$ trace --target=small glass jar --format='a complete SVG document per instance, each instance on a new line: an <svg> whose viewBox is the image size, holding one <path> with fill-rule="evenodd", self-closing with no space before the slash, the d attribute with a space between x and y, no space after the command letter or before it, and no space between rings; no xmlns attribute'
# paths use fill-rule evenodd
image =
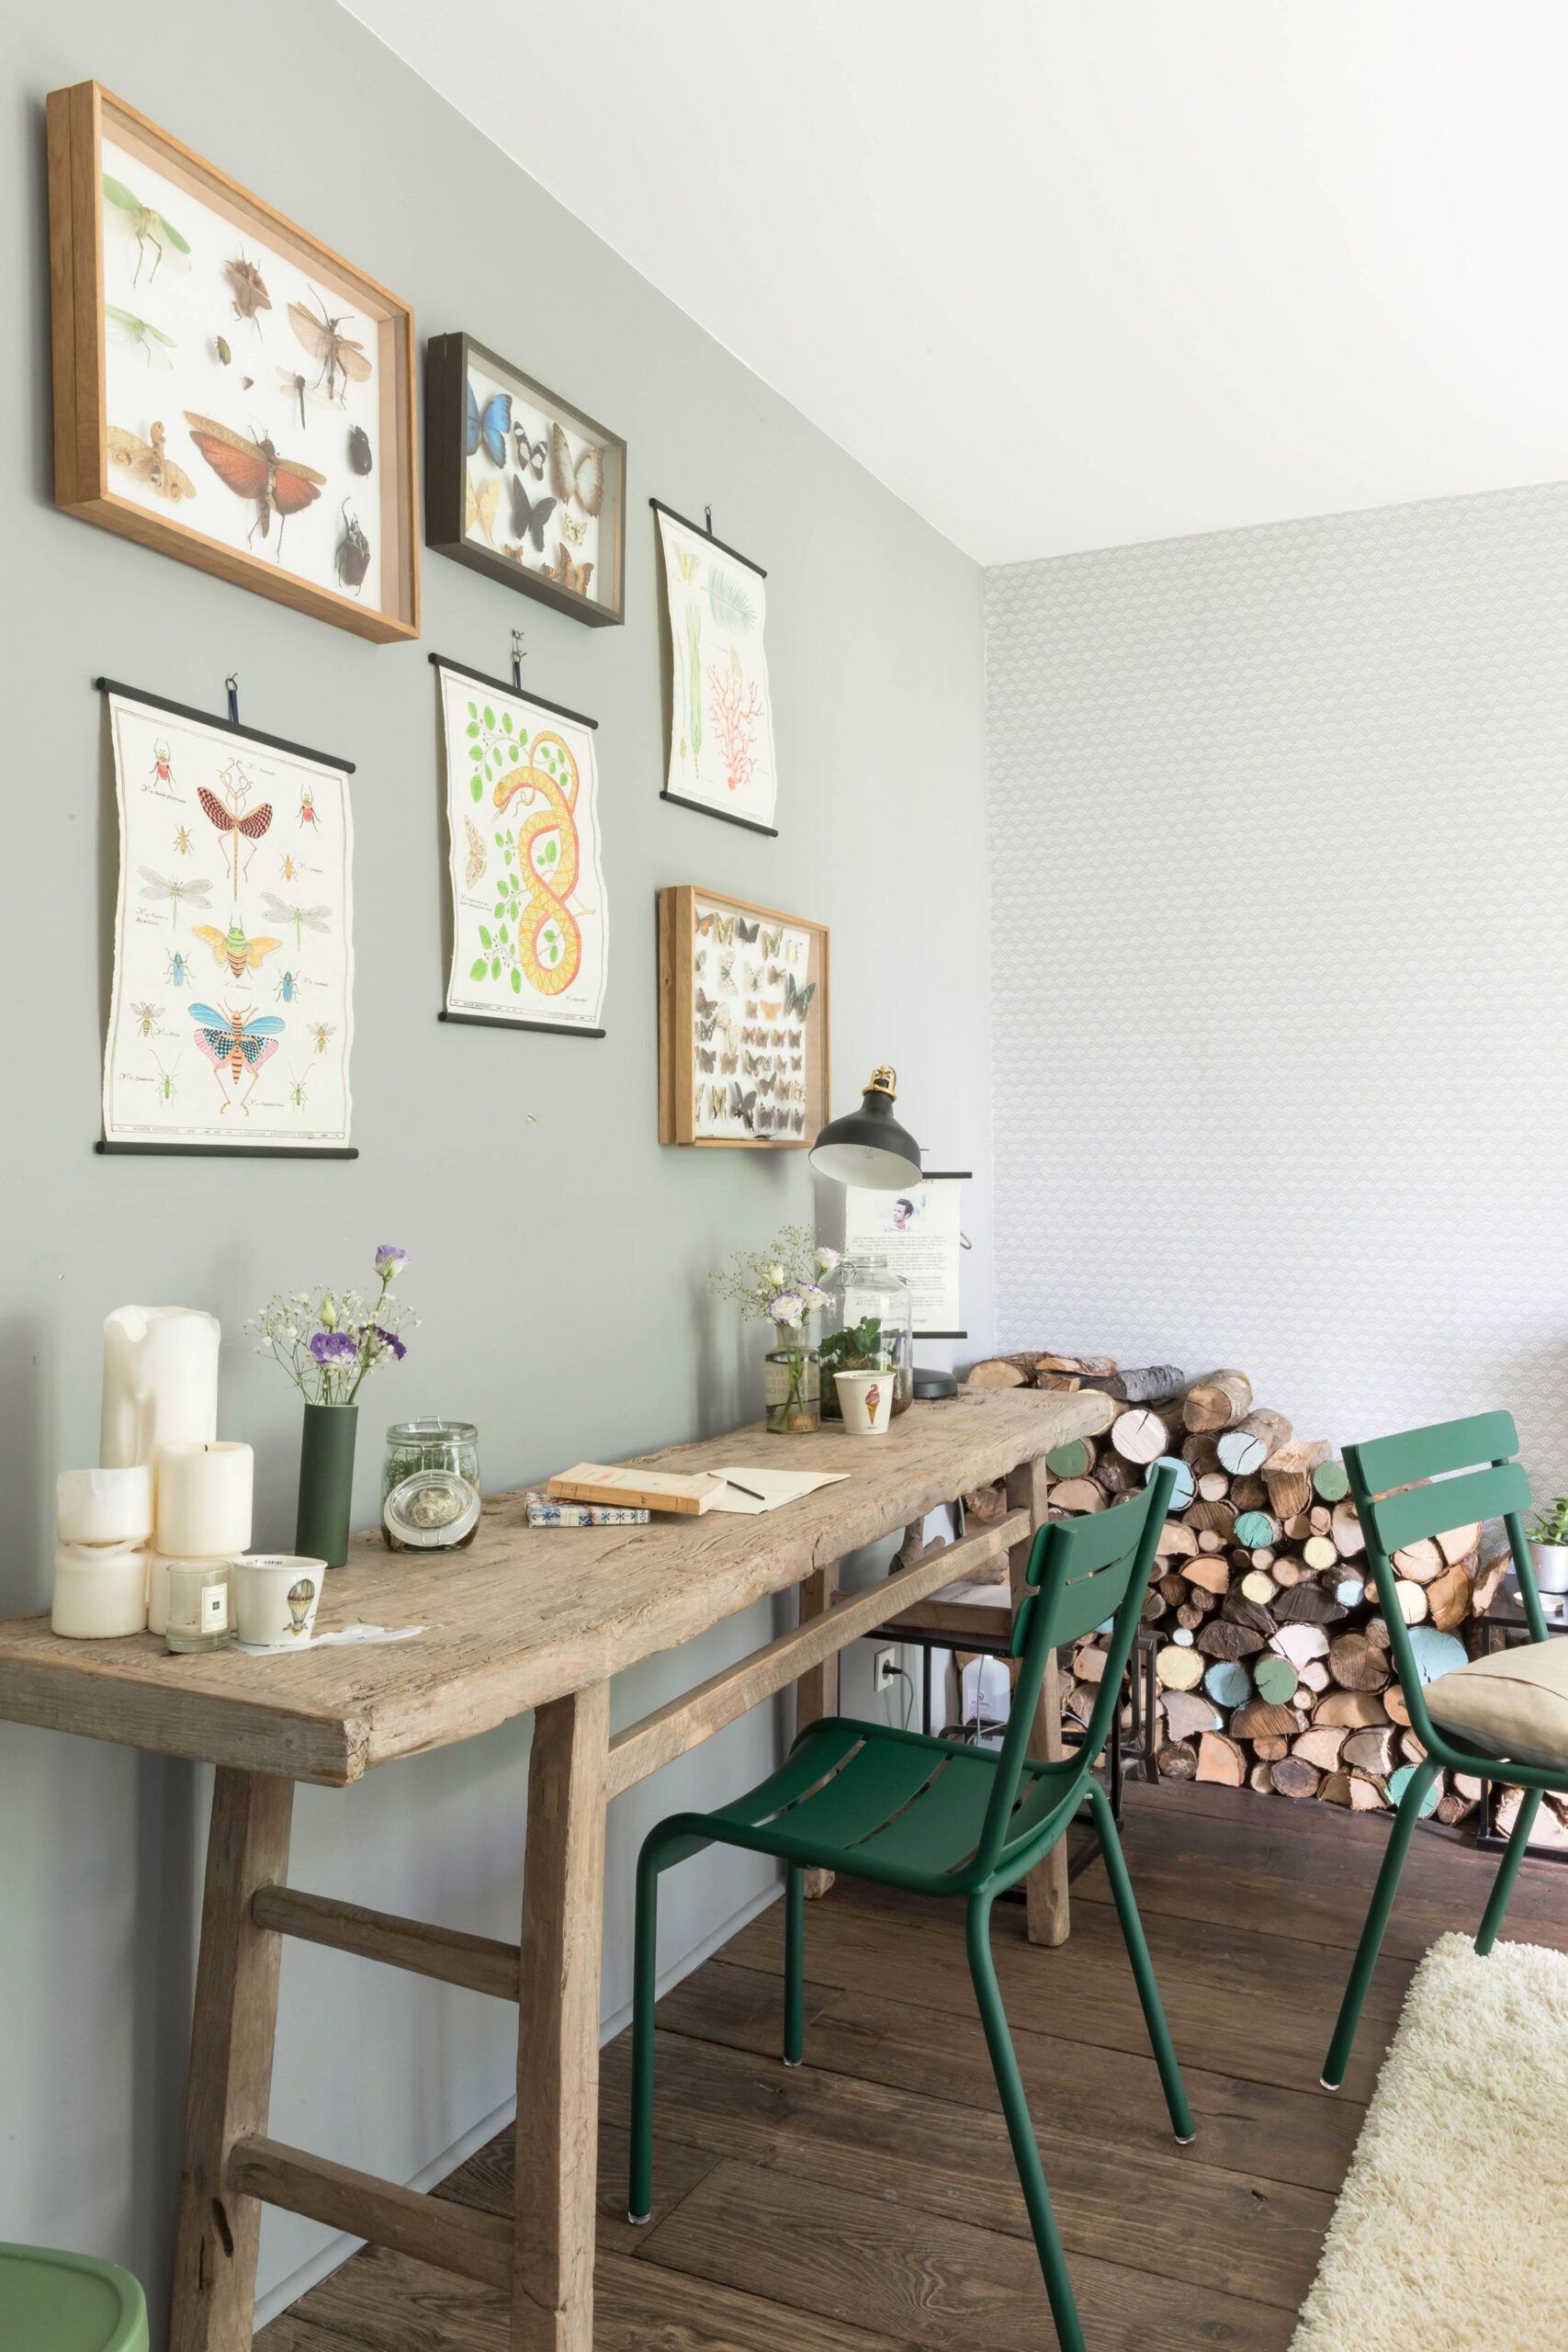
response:
<svg viewBox="0 0 1568 2352"><path fill-rule="evenodd" d="M383 1542L391 1550L461 1549L473 1542L480 1520L481 1494L476 1426L468 1422L431 1418L400 1422L388 1427L381 1485Z"/></svg>
<svg viewBox="0 0 1568 2352"><path fill-rule="evenodd" d="M886 1370L894 1375L893 1416L905 1412L912 1400L912 1299L908 1285L881 1256L866 1256L857 1261L844 1260L826 1276L822 1285L829 1299L826 1330L820 1345L822 1419L841 1420L842 1416L835 1392L834 1376L838 1370Z"/></svg>
<svg viewBox="0 0 1568 2352"><path fill-rule="evenodd" d="M231 1646L234 1638L231 1581L231 1562L226 1559L170 1559L166 1561L166 1611L164 1635L167 1651L177 1655L205 1653Z"/></svg>
<svg viewBox="0 0 1568 2352"><path fill-rule="evenodd" d="M811 1344L808 1323L797 1333L777 1325L773 1326L773 1343L764 1359L765 1426L771 1433L808 1433L819 1428L820 1363L817 1349Z"/></svg>

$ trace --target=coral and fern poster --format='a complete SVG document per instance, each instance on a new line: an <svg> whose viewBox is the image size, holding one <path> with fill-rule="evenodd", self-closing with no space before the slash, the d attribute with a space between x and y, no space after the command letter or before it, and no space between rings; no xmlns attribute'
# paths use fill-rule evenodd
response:
<svg viewBox="0 0 1568 2352"><path fill-rule="evenodd" d="M444 662L438 666L443 702L454 936L446 1008L449 1019L493 1022L598 1036L607 973L608 914L602 865L593 739L595 722Z"/></svg>
<svg viewBox="0 0 1568 2352"><path fill-rule="evenodd" d="M776 787L773 734L764 642L765 576L759 569L660 506L657 509L663 550L671 639L671 697L667 796L766 830L773 830Z"/></svg>

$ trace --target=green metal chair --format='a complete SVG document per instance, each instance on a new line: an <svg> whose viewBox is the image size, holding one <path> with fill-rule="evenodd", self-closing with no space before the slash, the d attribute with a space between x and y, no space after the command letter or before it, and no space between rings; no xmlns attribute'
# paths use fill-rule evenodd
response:
<svg viewBox="0 0 1568 2352"><path fill-rule="evenodd" d="M0 2345L6 2352L147 2352L149 2337L145 2302L141 2284L128 2272L108 2261L31 2246L0 2244Z"/></svg>
<svg viewBox="0 0 1568 2352"><path fill-rule="evenodd" d="M1531 1502L1511 1415L1500 1411L1432 1426L1345 1448L1345 1461L1413 1731L1426 1751L1403 1792L1348 1981L1322 2077L1324 2088L1340 2088L1413 1832L1434 1777L1444 1768L1481 1779L1523 1786L1527 1793L1481 1921L1475 1950L1484 1957L1494 1948L1545 1791L1568 1793L1568 1754L1559 1765L1502 1761L1441 1727L1443 1685L1460 1680L1464 1669L1424 1686L1397 1594L1392 1555L1408 1545L1472 1521L1503 1518L1532 1643L1549 1640L1522 1518Z"/></svg>
<svg viewBox="0 0 1568 2352"><path fill-rule="evenodd" d="M637 1894L629 2219L645 2223L651 2214L657 1892L660 1872L716 1841L777 1857L786 1866L784 2063L798 2066L804 2052L804 1871L814 1868L966 1903L966 1957L1062 2352L1084 2352L1084 2341L988 1941L992 1905L1050 1851L1087 1798L1093 1815L1175 2134L1185 2145L1194 2130L1110 1804L1090 1771L1112 1733L1123 1672L1134 1638L1175 1473L1164 1467L1139 1496L1100 1514L1043 1525L1035 1536L1011 1648L1021 1662L1007 1732L998 1752L836 1716L802 1731L783 1767L750 1793L711 1813L675 1814L653 1828L640 1851ZM1049 1653L1112 1620L1107 1663L1086 1736L1069 1758L1044 1763L1025 1754Z"/></svg>

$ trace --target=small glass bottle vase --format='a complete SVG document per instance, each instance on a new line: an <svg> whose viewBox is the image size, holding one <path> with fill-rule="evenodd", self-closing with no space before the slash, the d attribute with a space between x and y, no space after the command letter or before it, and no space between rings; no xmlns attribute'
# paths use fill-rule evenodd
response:
<svg viewBox="0 0 1568 2352"><path fill-rule="evenodd" d="M797 1331L776 1324L764 1363L765 1427L772 1433L810 1433L820 1427L820 1367L818 1351L811 1343L809 1323Z"/></svg>

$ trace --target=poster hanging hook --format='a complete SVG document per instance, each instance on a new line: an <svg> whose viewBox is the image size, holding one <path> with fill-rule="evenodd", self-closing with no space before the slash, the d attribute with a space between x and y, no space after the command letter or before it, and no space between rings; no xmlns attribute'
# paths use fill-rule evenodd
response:
<svg viewBox="0 0 1568 2352"><path fill-rule="evenodd" d="M226 676L225 683L228 704L228 714L231 723L239 725L238 689L238 672L231 672Z"/></svg>
<svg viewBox="0 0 1568 2352"><path fill-rule="evenodd" d="M706 534L711 539L714 536L712 515L713 512L711 503L705 505L705 526Z"/></svg>
<svg viewBox="0 0 1568 2352"><path fill-rule="evenodd" d="M523 690L521 663L524 658L523 633L522 628L514 628L512 631L512 673L513 687L520 694Z"/></svg>

